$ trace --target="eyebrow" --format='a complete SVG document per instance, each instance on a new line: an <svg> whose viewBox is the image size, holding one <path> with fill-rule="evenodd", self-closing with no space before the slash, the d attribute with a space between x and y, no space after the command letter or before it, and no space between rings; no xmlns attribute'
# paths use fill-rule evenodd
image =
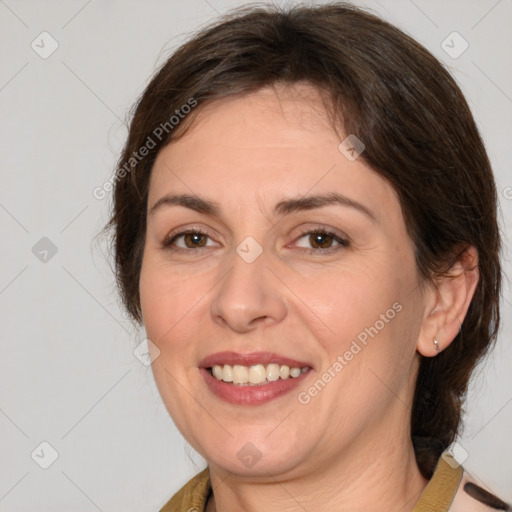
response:
<svg viewBox="0 0 512 512"><path fill-rule="evenodd" d="M298 211L310 210L320 208L334 204L355 209L367 216L374 222L377 222L376 215L368 208L362 204L339 193L329 193L327 194L309 196L305 196L283 200L277 203L274 208L274 215L278 215L283 216ZM199 213L218 217L222 217L221 207L218 203L190 194L168 194L159 199L149 210L149 215L153 215L158 210L165 206L169 207L175 205L189 208Z"/></svg>

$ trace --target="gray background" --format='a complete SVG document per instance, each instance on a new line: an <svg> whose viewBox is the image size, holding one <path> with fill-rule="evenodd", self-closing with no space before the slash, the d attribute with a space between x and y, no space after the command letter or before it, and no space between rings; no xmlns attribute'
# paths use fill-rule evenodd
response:
<svg viewBox="0 0 512 512"><path fill-rule="evenodd" d="M153 1L44 1L0 0L0 139L1 157L0 220L1 224L0 317L3 350L0 365L0 511L126 511L156 510L205 463L186 444L168 416L154 385L151 370L134 357L133 350L145 337L143 331L135 331L119 306L105 245L93 239L108 217L109 200L96 200L91 192L110 177L126 133L126 113L166 55L195 30L224 11L245 2L221 0ZM510 146L512 111L512 77L510 66L512 4L510 0L449 1L383 0L362 3L411 34L449 66L468 98L487 145L499 187L505 243L505 271L510 271L509 254L512 206L512 184ZM509 287L506 281L503 305L504 324L495 352L478 371L468 398L465 434L459 441L465 467L507 500L512 501L512 391L511 304ZM463 54L454 59L440 45L455 30L470 44ZM452 53L462 50L463 41L452 35L447 41ZM39 443L47 441L59 455L46 470L39 466L52 463L52 449ZM46 55L52 48L53 39L59 44L53 54Z"/></svg>

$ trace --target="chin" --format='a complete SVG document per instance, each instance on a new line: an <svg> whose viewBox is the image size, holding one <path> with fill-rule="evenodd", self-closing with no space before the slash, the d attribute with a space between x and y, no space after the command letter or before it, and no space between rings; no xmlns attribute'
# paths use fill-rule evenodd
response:
<svg viewBox="0 0 512 512"><path fill-rule="evenodd" d="M291 472L297 467L304 458L304 438L299 441L293 433L283 432L272 439L268 434L272 429L263 429L257 432L252 428L248 428L246 436L240 429L234 437L226 436L223 441L211 439L198 449L209 464L216 466L227 472L245 476L266 477Z"/></svg>

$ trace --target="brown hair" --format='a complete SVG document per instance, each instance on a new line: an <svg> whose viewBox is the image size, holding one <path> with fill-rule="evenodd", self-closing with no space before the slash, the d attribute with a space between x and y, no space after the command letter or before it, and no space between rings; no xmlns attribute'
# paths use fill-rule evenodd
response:
<svg viewBox="0 0 512 512"><path fill-rule="evenodd" d="M445 68L422 46L398 29L379 18L346 3L332 3L314 7L296 6L286 9L268 5L238 9L202 31L174 52L152 79L136 105L114 184L112 216L105 229L112 229L117 283L125 307L135 321L141 323L139 281L145 236L148 189L152 166L159 150L185 131L202 105L217 98L250 92L277 83L308 82L327 92L332 118L340 121L346 134L355 134L367 146L361 158L379 174L390 182L398 194L408 232L414 242L416 262L423 283L435 283L436 276L445 273L470 245L476 247L479 257L479 283L461 330L452 344L436 357L422 357L415 392L411 422L411 434L419 467L425 477L430 478L440 455L455 440L460 424L463 404L471 371L495 339L498 331L501 276L499 256L501 241L496 215L497 199L491 166L474 120L461 91ZM188 105L198 105L176 125L169 118ZM138 152L142 146L150 147L141 159Z"/></svg>

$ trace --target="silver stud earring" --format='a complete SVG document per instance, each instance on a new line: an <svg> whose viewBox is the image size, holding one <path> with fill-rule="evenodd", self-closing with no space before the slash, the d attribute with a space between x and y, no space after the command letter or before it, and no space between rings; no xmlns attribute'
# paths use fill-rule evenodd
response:
<svg viewBox="0 0 512 512"><path fill-rule="evenodd" d="M439 352L440 349L438 341L435 337L434 339L434 343L435 351L438 352Z"/></svg>

